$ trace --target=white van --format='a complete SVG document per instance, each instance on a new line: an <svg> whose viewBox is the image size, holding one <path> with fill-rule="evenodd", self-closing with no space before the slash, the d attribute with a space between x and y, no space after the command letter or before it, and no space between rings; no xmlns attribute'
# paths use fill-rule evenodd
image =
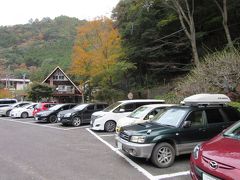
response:
<svg viewBox="0 0 240 180"><path fill-rule="evenodd" d="M112 132L115 131L116 125L119 119L124 117L128 115L137 108L143 105L150 104L156 104L165 103L165 101L164 100L144 99L138 99L136 100L127 100L119 101L109 106L102 111L99 111L92 114L91 118L91 122L90 122L92 131L93 130L103 130L108 132Z"/></svg>
<svg viewBox="0 0 240 180"><path fill-rule="evenodd" d="M0 99L0 107L2 107L9 106L9 105L19 102L15 99Z"/></svg>

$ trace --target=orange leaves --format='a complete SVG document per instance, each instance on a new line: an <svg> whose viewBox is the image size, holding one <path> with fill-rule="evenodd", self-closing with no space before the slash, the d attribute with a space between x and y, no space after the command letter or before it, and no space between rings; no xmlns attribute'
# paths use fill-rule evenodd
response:
<svg viewBox="0 0 240 180"><path fill-rule="evenodd" d="M108 69L116 63L121 54L121 47L120 36L116 28L114 28L112 20L105 18L100 19L88 22L84 25L79 28L77 32L78 32L77 37L73 50L71 72L72 74L82 76L88 79L96 76L101 74L105 74Z"/></svg>
<svg viewBox="0 0 240 180"><path fill-rule="evenodd" d="M11 92L9 90L5 89L0 89L0 98L10 98L11 96Z"/></svg>

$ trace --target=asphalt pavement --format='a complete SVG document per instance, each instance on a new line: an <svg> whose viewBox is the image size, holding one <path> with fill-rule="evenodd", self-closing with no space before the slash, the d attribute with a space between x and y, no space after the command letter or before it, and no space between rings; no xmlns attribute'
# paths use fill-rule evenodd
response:
<svg viewBox="0 0 240 180"><path fill-rule="evenodd" d="M70 126L66 127L58 123L57 124L37 123L32 118L24 119L13 119L5 117L0 117L0 180L56 180L66 179L73 180L85 179L92 180L119 180L123 179L128 180L136 179L140 180L151 179L190 179L189 172L189 156L182 156L176 159L176 163L171 168L161 169L155 167L147 160L130 157L126 155L115 147L114 138L114 133L94 132L89 129L88 125L75 128Z"/></svg>

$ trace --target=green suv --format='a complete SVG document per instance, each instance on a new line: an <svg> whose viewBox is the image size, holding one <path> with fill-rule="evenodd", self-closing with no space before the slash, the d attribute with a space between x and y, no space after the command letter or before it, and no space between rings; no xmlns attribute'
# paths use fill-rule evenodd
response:
<svg viewBox="0 0 240 180"><path fill-rule="evenodd" d="M234 108L226 105L214 103L213 104L201 102L201 104L176 106L165 109L163 113L157 114L152 121L141 124L123 127L120 132L116 136L116 144L118 148L131 155L137 157L151 159L152 163L158 167L163 168L168 167L172 165L176 156L190 153L196 145L213 137L235 122L240 120L240 113Z"/></svg>

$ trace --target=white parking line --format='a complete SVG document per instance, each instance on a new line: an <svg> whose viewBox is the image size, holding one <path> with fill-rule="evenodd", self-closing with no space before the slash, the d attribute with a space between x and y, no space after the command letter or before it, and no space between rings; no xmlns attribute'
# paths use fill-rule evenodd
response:
<svg viewBox="0 0 240 180"><path fill-rule="evenodd" d="M188 175L191 173L188 171L183 171L185 172L180 172L169 174L167 174L155 176L155 178L159 180L169 178L177 177L178 176Z"/></svg>
<svg viewBox="0 0 240 180"><path fill-rule="evenodd" d="M169 174L159 175L155 176L153 175L143 168L126 156L120 151L119 150L119 149L114 147L106 141L101 138L101 137L108 136L106 135L98 135L88 128L85 129L88 131L100 141L106 145L113 151L117 153L118 155L122 157L130 164L135 168L149 179L154 180L159 180L169 178L185 175L189 175L191 173L188 171L180 172ZM108 135L109 136L113 136L116 134L110 134L112 135Z"/></svg>
<svg viewBox="0 0 240 180"><path fill-rule="evenodd" d="M90 126L81 126L79 127L66 128L62 130L68 131L68 130L81 129L89 127Z"/></svg>
<svg viewBox="0 0 240 180"><path fill-rule="evenodd" d="M116 148L114 147L110 144L104 140L95 133L88 128L85 129L88 131L100 141L106 145L113 151L117 153L118 155L122 157L130 164L140 172L145 175L148 179L154 179L154 176L147 171L143 168L130 159L121 152Z"/></svg>
<svg viewBox="0 0 240 180"><path fill-rule="evenodd" d="M47 127L49 128L62 130L64 129L52 126L38 124L31 122L27 122L19 121L8 119L4 119L0 118L0 120L8 121L13 122L19 123L22 124L26 124L34 126L43 127Z"/></svg>
<svg viewBox="0 0 240 180"><path fill-rule="evenodd" d="M99 135L99 137L111 137L116 135L114 134L106 134L102 135Z"/></svg>

